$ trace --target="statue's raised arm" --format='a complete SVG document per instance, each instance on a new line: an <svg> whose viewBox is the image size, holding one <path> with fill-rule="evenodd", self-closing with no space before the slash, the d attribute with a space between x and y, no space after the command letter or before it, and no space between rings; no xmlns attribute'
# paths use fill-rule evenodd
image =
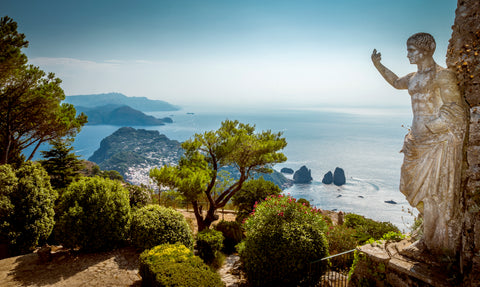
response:
<svg viewBox="0 0 480 287"><path fill-rule="evenodd" d="M387 82L395 88L398 89L407 89L408 87L408 81L410 77L410 75L405 76L407 77L400 78L394 73L383 65L381 62L381 53L378 53L376 49L374 49L371 56L372 61L375 67L380 73Z"/></svg>

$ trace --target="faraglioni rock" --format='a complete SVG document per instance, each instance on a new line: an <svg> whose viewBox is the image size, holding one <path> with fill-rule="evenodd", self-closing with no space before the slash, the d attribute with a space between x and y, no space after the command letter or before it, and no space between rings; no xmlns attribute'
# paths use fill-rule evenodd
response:
<svg viewBox="0 0 480 287"><path fill-rule="evenodd" d="M311 170L309 170L306 166L302 166L300 169L295 172L293 177L294 183L312 183L310 182L314 179L311 176Z"/></svg>
<svg viewBox="0 0 480 287"><path fill-rule="evenodd" d="M324 176L322 180L322 183L325 184L332 184L333 182L333 173L330 171L328 171Z"/></svg>
<svg viewBox="0 0 480 287"><path fill-rule="evenodd" d="M281 173L290 174L294 174L294 170L290 168L285 168L287 167L281 169Z"/></svg>
<svg viewBox="0 0 480 287"><path fill-rule="evenodd" d="M346 179L344 170L341 168L337 167L334 172L333 179L333 183L338 186L344 185L346 183Z"/></svg>

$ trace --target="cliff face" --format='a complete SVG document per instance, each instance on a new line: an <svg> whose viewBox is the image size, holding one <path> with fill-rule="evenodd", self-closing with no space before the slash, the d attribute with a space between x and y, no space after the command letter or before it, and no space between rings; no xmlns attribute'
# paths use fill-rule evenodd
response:
<svg viewBox="0 0 480 287"><path fill-rule="evenodd" d="M480 254L480 0L458 0L455 21L447 55L447 67L456 72L459 86L470 109L469 137L465 145L466 155L464 177L464 188L462 196L463 214L462 231L462 241L461 259L466 277L464 282L466 286L478 286L473 282L480 282L480 258L477 254Z"/></svg>

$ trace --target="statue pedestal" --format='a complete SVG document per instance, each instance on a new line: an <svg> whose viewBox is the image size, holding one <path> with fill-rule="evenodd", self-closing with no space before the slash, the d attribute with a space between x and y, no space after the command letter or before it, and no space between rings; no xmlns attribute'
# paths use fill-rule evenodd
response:
<svg viewBox="0 0 480 287"><path fill-rule="evenodd" d="M458 278L455 277L455 272L449 270L455 266L448 266L448 261L441 264L435 262L436 259L427 255L423 258L413 259L401 255L403 249L410 246L411 242L406 240L396 243L380 243L368 244L357 248L359 252L359 259L356 264L355 269L348 286L393 286L397 287L424 286L446 287L451 286L460 286Z"/></svg>

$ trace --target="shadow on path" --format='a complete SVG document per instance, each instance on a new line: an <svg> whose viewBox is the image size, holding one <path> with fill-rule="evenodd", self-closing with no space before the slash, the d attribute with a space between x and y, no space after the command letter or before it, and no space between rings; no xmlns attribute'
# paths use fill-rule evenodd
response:
<svg viewBox="0 0 480 287"><path fill-rule="evenodd" d="M20 285L27 286L33 285L38 286L140 286L141 279L138 274L139 254L134 248L126 247L107 252L97 253L82 253L71 251L62 251L54 253L51 261L45 262L41 261L38 255L34 253L14 258L13 267L7 276L15 281Z"/></svg>

